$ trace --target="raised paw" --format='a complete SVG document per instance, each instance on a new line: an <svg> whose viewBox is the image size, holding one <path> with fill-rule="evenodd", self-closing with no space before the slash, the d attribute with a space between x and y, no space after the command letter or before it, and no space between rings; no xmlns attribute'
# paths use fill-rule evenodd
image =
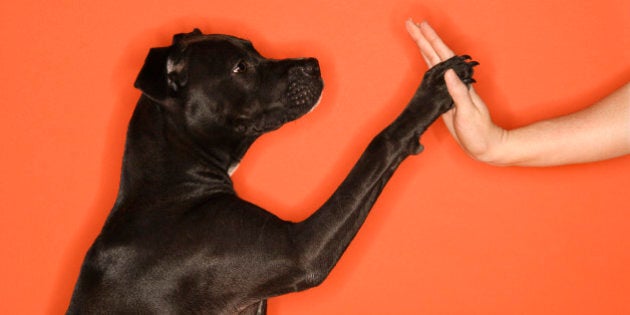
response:
<svg viewBox="0 0 630 315"><path fill-rule="evenodd" d="M453 69L461 80L468 85L476 82L473 78L473 67L480 64L472 60L470 56L466 55L452 57L438 64L431 68L426 72L420 85L408 107L412 112L422 113L431 122L452 107L453 102L448 92L444 78L445 72L449 69Z"/></svg>
<svg viewBox="0 0 630 315"><path fill-rule="evenodd" d="M427 128L441 115L453 107L453 101L448 92L444 78L445 72L449 69L453 69L461 80L468 85L476 82L473 78L473 67L480 64L472 60L470 56L466 55L452 57L434 66L426 72L420 85L411 101L395 123L397 136L405 141L412 154L416 154L421 150L422 146L418 143L418 139Z"/></svg>
<svg viewBox="0 0 630 315"><path fill-rule="evenodd" d="M473 60L469 55L463 55L459 56L454 56L436 65L427 71L423 80L423 84L438 84L436 85L444 84L444 73L449 69L453 69L462 81L467 84L471 84L476 82L473 78L474 69L472 68L480 64L478 62Z"/></svg>
<svg viewBox="0 0 630 315"><path fill-rule="evenodd" d="M464 55L460 56L455 56L464 60L466 66L462 68L464 68L460 73L456 70L455 70L458 75L462 81L466 84L469 84L476 83L476 80L472 77L474 72L473 67L478 66L479 62L472 60L472 58L468 55Z"/></svg>

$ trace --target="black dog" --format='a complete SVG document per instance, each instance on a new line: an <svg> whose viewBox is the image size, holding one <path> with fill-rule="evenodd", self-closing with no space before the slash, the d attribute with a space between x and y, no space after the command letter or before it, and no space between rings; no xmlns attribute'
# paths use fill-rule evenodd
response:
<svg viewBox="0 0 630 315"><path fill-rule="evenodd" d="M443 78L444 72L451 67L465 83L472 83L472 68L478 63L467 61L469 57L453 57L429 70L409 104L398 118L375 137L348 176L325 204L302 223L287 222L260 208L239 198L234 191L229 173L234 168L257 137L309 112L319 100L323 86L317 59L295 59L275 60L263 58L248 41L225 35L204 35L196 29L192 33L175 35L172 46L151 49L135 84L142 92L129 126L118 198L101 232L87 253L67 314L265 314L268 298L317 286L325 279L361 226L379 194L400 163L408 156L423 150L418 138L433 121L452 106Z"/></svg>

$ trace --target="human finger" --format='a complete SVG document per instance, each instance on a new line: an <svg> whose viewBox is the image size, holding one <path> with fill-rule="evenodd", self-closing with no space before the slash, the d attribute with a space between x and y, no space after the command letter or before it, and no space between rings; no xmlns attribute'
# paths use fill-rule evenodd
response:
<svg viewBox="0 0 630 315"><path fill-rule="evenodd" d="M429 68L433 66L442 61L442 60L438 54L425 37L422 33L420 29L419 24L417 24L411 19L406 20L406 27L409 34L416 43L420 49L421 54L426 63Z"/></svg>
<svg viewBox="0 0 630 315"><path fill-rule="evenodd" d="M420 32L423 36L424 40L428 42L434 52L439 56L440 60L445 60L450 58L455 55L453 51L445 44L428 22L424 21L418 25Z"/></svg>
<svg viewBox="0 0 630 315"><path fill-rule="evenodd" d="M471 97L470 92L467 86L461 80L457 75L454 70L450 69L446 71L444 76L445 82L449 93L453 99L456 107L457 111L461 114L467 115L471 110L475 110L476 107Z"/></svg>
<svg viewBox="0 0 630 315"><path fill-rule="evenodd" d="M489 112L484 102L481 98L476 92L476 91L473 87L469 87L469 94L473 104L477 110L481 112L486 115L489 115Z"/></svg>

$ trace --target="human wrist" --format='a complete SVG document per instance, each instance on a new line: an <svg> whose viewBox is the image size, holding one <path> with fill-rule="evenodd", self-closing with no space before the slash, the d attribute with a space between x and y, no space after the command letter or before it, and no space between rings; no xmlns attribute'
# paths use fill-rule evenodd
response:
<svg viewBox="0 0 630 315"><path fill-rule="evenodd" d="M476 160L488 164L498 166L509 166L513 164L511 149L510 144L511 134L510 130L507 130L495 125L493 125L489 133L490 135L487 139L485 150L474 154L468 153Z"/></svg>

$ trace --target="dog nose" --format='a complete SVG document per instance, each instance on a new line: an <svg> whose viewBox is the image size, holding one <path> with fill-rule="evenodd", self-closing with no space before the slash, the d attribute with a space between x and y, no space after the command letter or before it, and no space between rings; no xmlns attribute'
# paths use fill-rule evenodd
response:
<svg viewBox="0 0 630 315"><path fill-rule="evenodd" d="M308 58L304 60L304 63L300 68L305 75L310 76L319 76L321 75L318 61L314 58Z"/></svg>

